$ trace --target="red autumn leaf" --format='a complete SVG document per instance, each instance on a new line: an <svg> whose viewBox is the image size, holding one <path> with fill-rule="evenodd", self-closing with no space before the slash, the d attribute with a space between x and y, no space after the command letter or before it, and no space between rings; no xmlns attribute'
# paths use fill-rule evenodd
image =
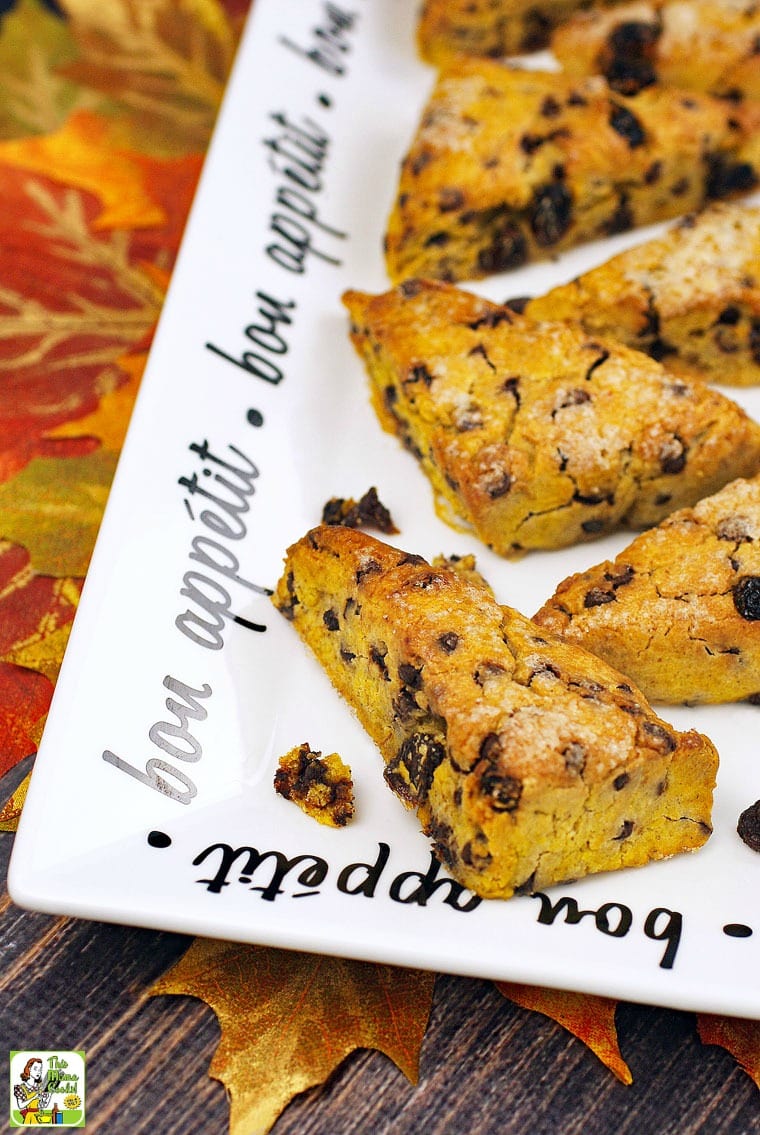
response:
<svg viewBox="0 0 760 1135"><path fill-rule="evenodd" d="M20 761L36 751L43 721L48 711L53 688L52 683L41 674L4 662L0 662L0 777L6 773Z"/></svg>
<svg viewBox="0 0 760 1135"><path fill-rule="evenodd" d="M114 185L109 189L106 163L93 167L95 148L92 135L84 136L82 124L89 116L79 116L66 127L66 161L62 161L60 139L52 146L51 138L0 144L0 170L4 191L4 207L0 214L0 482L10 479L36 456L84 456L94 448L91 438L47 439L53 428L96 411L100 398L126 380L113 361L147 341L158 317L164 291L161 285L173 263L200 164L199 160L165 161L134 156L125 164L114 163ZM130 186L139 189L136 200L146 200L146 218L163 217L160 227L109 232L96 228L103 215L102 202L119 189L129 196ZM100 199L81 187L93 179L94 167L100 175ZM55 183L64 175L72 184L67 188ZM139 211L132 216L132 224L139 223ZM47 163L50 177L41 174Z"/></svg>
<svg viewBox="0 0 760 1135"><path fill-rule="evenodd" d="M55 578L35 574L31 568L30 555L23 547L0 540L0 657L2 661L38 671L52 681L56 679L81 590L81 579Z"/></svg>

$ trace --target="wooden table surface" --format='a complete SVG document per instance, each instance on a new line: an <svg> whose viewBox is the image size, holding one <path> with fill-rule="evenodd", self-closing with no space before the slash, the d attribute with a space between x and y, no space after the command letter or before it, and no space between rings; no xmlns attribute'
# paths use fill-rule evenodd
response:
<svg viewBox="0 0 760 1135"><path fill-rule="evenodd" d="M297 1096L275 1124L274 1135L602 1135L747 1135L760 1131L760 1092L724 1049L700 1044L693 1014L622 1003L617 1012L620 1047L635 1079L630 1087L619 1082L580 1041L541 1014L525 1011L504 998L491 982L440 975L437 980L433 1011L422 1049L420 1081L415 1087L381 1052L359 1050L347 1059L323 1088ZM87 1062L87 1130L93 1132L222 1135L228 1128L228 1105L223 1085L207 1077L208 1066L220 1036L214 1012L199 1000L182 996L147 997L151 984L183 954L191 941L184 936L25 912L10 902L4 885L0 916L0 1049L85 1049ZM0 869L5 880L13 836L0 836ZM26 762L0 784L6 795L30 764Z"/></svg>

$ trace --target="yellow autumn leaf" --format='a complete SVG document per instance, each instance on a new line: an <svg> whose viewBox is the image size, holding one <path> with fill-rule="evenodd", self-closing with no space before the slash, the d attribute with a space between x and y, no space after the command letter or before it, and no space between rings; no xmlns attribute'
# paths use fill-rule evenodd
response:
<svg viewBox="0 0 760 1135"><path fill-rule="evenodd" d="M293 1096L322 1083L350 1052L360 1047L378 1049L391 1058L413 1083L417 1079L420 1048L432 1003L434 974L288 951L199 939L170 971L152 987L150 994L183 994L198 997L211 1006L221 1025L221 1040L208 1073L225 1084L231 1102L230 1135L264 1135Z"/></svg>
<svg viewBox="0 0 760 1135"><path fill-rule="evenodd" d="M753 1080L760 1089L760 1021L706 1014L697 1014L698 1033L703 1044L722 1046L730 1053Z"/></svg>
<svg viewBox="0 0 760 1135"><path fill-rule="evenodd" d="M23 780L0 809L0 831L13 832L17 830L19 820L26 797L31 777L31 772Z"/></svg>
<svg viewBox="0 0 760 1135"><path fill-rule="evenodd" d="M81 58L65 68L65 74L84 85L101 91L124 108L152 152L157 148L167 152L204 148L212 129L236 47L236 34L220 0L109 0L108 4L90 0L62 0L62 6L81 51Z"/></svg>
<svg viewBox="0 0 760 1135"><path fill-rule="evenodd" d="M617 1002L609 998L560 990L555 990L508 982L495 982L496 986L503 995L528 1010L540 1012L561 1025L585 1043L623 1084L632 1084L632 1075L620 1052L614 1018Z"/></svg>

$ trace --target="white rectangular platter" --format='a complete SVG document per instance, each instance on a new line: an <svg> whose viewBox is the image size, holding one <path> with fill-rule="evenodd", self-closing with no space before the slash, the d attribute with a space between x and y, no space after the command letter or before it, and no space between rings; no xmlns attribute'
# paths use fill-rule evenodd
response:
<svg viewBox="0 0 760 1135"><path fill-rule="evenodd" d="M739 812L760 797L759 708L750 705L665 711L678 728L695 727L713 738L722 757L711 840L696 854L507 901L474 901L438 869L416 822L384 786L380 755L266 594L276 584L286 546L318 522L329 497L359 496L374 485L400 528L397 545L425 556L473 552L500 600L532 615L565 576L620 550L631 536L506 563L436 518L427 481L396 439L382 433L369 404L367 380L349 342L340 296L345 287L384 291L382 237L400 164L434 77L414 52L414 8L407 0L352 0L349 8L316 0L255 0L195 203L108 506L37 761L10 868L13 900L33 909L263 944L591 992L674 1007L760 1018L760 859L735 834ZM272 791L277 757L304 740L324 752L338 751L354 770L356 821L340 831L318 825ZM539 293L650 234L638 232L580 249L553 261L480 283L475 290L492 299ZM760 389L736 397L760 418Z"/></svg>

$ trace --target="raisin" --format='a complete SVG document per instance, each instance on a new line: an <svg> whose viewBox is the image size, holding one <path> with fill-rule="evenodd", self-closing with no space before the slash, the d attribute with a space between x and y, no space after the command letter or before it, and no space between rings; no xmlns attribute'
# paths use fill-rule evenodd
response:
<svg viewBox="0 0 760 1135"><path fill-rule="evenodd" d="M608 122L611 128L627 141L630 148L632 149L642 145L646 142L646 134L638 118L627 108L613 103Z"/></svg>
<svg viewBox="0 0 760 1135"><path fill-rule="evenodd" d="M634 822L630 820L624 820L619 833L617 836L613 837L614 840L619 841L627 839L632 833L634 829Z"/></svg>
<svg viewBox="0 0 760 1135"><path fill-rule="evenodd" d="M360 584L366 576L382 572L382 566L375 560L369 557L355 573L356 584Z"/></svg>
<svg viewBox="0 0 760 1135"><path fill-rule="evenodd" d="M512 812L518 808L523 788L522 782L517 778L490 769L482 774L480 780L481 792L489 798L493 812Z"/></svg>
<svg viewBox="0 0 760 1135"><path fill-rule="evenodd" d="M659 458L662 472L666 474L677 474L683 471L686 464L686 448L683 442L676 434L660 447Z"/></svg>
<svg viewBox="0 0 760 1135"><path fill-rule="evenodd" d="M455 650L459 642L459 636L454 632L446 632L438 638L438 644L445 653L450 654Z"/></svg>
<svg viewBox="0 0 760 1135"><path fill-rule="evenodd" d="M512 482L512 477L505 471L498 479L490 483L486 487L486 492L491 499L497 499L507 494L511 488Z"/></svg>
<svg viewBox="0 0 760 1135"><path fill-rule="evenodd" d="M411 367L403 380L407 384L415 384L420 382L429 387L432 383L434 377L424 364L416 364Z"/></svg>
<svg viewBox="0 0 760 1135"><path fill-rule="evenodd" d="M639 21L624 21L612 30L607 42L608 51L603 53L600 69L612 88L626 95L638 93L642 89L656 82L657 75L649 55L660 34L660 29L656 24Z"/></svg>
<svg viewBox="0 0 760 1135"><path fill-rule="evenodd" d="M620 587L624 586L631 582L635 573L634 568L628 564L623 565L619 565L615 571L609 571L605 572L605 577L612 585L615 590Z"/></svg>
<svg viewBox="0 0 760 1135"><path fill-rule="evenodd" d="M402 744L396 756L385 768L385 778L390 787L400 795L414 804L418 804L426 800L436 770L445 759L446 753L444 746L435 735L423 732L410 734Z"/></svg>
<svg viewBox="0 0 760 1135"><path fill-rule="evenodd" d="M525 236L514 222L507 221L494 229L489 245L478 252L477 267L481 273L496 273L521 267L528 260L528 248Z"/></svg>
<svg viewBox="0 0 760 1135"><path fill-rule="evenodd" d="M417 690L421 689L422 685L422 677L421 670L408 663L401 663L398 668L399 678L404 684L412 689Z"/></svg>
<svg viewBox="0 0 760 1135"><path fill-rule="evenodd" d="M382 651L374 645L370 647L369 655L370 661L374 663L378 668L382 676L384 681L391 681L385 660L385 654L388 650Z"/></svg>
<svg viewBox="0 0 760 1135"><path fill-rule="evenodd" d="M671 735L663 726L656 722L646 721L643 725L644 730L652 740L656 742L658 747L665 752L672 752L676 747L676 742Z"/></svg>
<svg viewBox="0 0 760 1135"><path fill-rule="evenodd" d="M605 235L611 236L626 232L635 226L635 217L630 207L628 200L627 195L623 194L620 198L617 206L615 210L607 219L603 227L603 231Z"/></svg>
<svg viewBox="0 0 760 1135"><path fill-rule="evenodd" d="M516 297L511 297L505 301L505 304L509 309L517 314L523 314L532 297L528 296L514 296Z"/></svg>
<svg viewBox="0 0 760 1135"><path fill-rule="evenodd" d="M741 516L730 516L720 520L716 526L716 537L721 540L725 540L737 543L748 542L752 542L753 539L748 518Z"/></svg>
<svg viewBox="0 0 760 1135"><path fill-rule="evenodd" d="M572 219L573 202L571 194L562 182L552 182L537 189L534 195L531 218L531 228L538 244L544 248L556 244L569 229Z"/></svg>
<svg viewBox="0 0 760 1135"><path fill-rule="evenodd" d="M594 518L582 522L581 527L583 531L590 535L600 534L604 529L605 525L605 521L600 518Z"/></svg>
<svg viewBox="0 0 760 1135"><path fill-rule="evenodd" d="M438 206L441 213L455 211L463 207L465 199L462 191L456 188L445 187L439 191L439 197Z"/></svg>
<svg viewBox="0 0 760 1135"><path fill-rule="evenodd" d="M607 591L599 587L594 587L587 592L584 598L584 608L587 609L603 605L615 600L615 595L614 591Z"/></svg>
<svg viewBox="0 0 760 1135"><path fill-rule="evenodd" d="M760 799L741 813L737 826L737 832L744 843L754 851L760 852Z"/></svg>
<svg viewBox="0 0 760 1135"><path fill-rule="evenodd" d="M741 313L739 308L734 305L729 305L721 311L717 319L718 323L730 326L735 326L741 320Z"/></svg>
<svg viewBox="0 0 760 1135"><path fill-rule="evenodd" d="M561 111L561 105L551 94L545 97L540 109L540 112L544 117L553 118L558 116Z"/></svg>
<svg viewBox="0 0 760 1135"><path fill-rule="evenodd" d="M759 181L753 165L748 162L737 162L724 153L714 153L706 156L707 172L705 184L705 191L708 198L721 198L736 192L746 191L755 187Z"/></svg>
<svg viewBox="0 0 760 1135"><path fill-rule="evenodd" d="M323 613L323 621L328 630L335 631L339 629L339 622L337 614L332 608Z"/></svg>
<svg viewBox="0 0 760 1135"><path fill-rule="evenodd" d="M734 604L739 615L744 619L750 621L760 620L760 576L744 576L736 584L733 589Z"/></svg>
<svg viewBox="0 0 760 1135"><path fill-rule="evenodd" d="M322 523L332 526L342 526L352 528L370 527L387 534L397 534L399 530L395 525L389 511L378 498L376 487L371 487L357 502L352 498L332 498L323 506Z"/></svg>
<svg viewBox="0 0 760 1135"><path fill-rule="evenodd" d="M629 782L630 778L628 774L624 772L618 775L613 782L613 787L615 791L621 791Z"/></svg>

